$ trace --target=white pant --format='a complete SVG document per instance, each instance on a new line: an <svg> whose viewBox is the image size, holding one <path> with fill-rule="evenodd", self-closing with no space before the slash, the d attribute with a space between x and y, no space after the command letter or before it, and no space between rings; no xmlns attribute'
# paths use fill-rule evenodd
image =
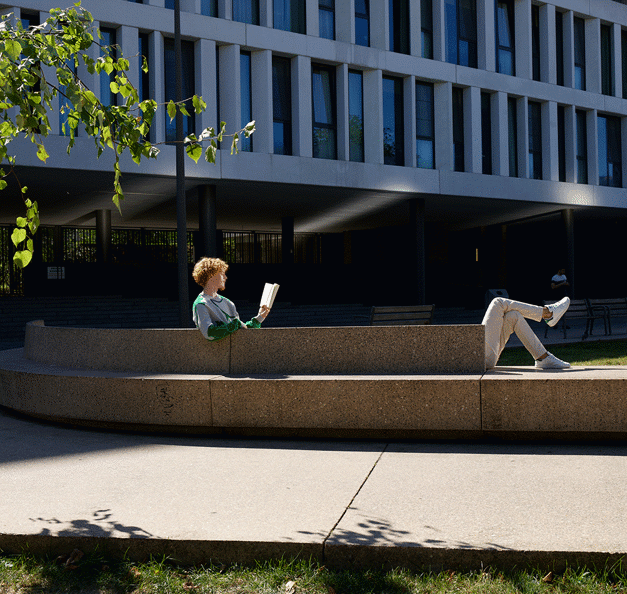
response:
<svg viewBox="0 0 627 594"><path fill-rule="evenodd" d="M547 351L524 318L541 321L544 307L533 305L499 297L492 300L486 312L482 323L485 327L485 357L487 370L495 367L502 352L511 335L514 331L525 347L536 360Z"/></svg>

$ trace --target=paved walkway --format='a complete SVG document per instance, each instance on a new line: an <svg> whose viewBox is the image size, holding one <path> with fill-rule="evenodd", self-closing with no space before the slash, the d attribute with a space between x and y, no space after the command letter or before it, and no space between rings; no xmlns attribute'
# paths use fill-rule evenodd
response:
<svg viewBox="0 0 627 594"><path fill-rule="evenodd" d="M210 437L170 437L90 431L44 424L0 411L0 550L17 551L28 546L33 552L68 553L75 547L86 551L98 545L103 552L136 558L165 553L184 563L247 561L298 554L319 559L329 566L352 567L359 565L453 568L531 564L560 568L565 564L616 562L627 549L627 445L518 443L307 441L229 439Z"/></svg>

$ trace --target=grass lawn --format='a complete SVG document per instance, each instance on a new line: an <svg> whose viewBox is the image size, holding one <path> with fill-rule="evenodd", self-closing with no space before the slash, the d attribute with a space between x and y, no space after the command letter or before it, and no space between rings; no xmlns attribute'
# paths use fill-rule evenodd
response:
<svg viewBox="0 0 627 594"><path fill-rule="evenodd" d="M207 567L183 568L163 561L135 564L129 561L109 561L96 555L86 556L67 567L63 560L48 560L22 555L18 557L0 556L0 593L5 594L31 593L46 594L75 593L86 594L210 593L215 594L428 594L450 593L465 594L561 593L584 594L627 593L627 574L619 567L596 571L584 569L568 569L562 573L531 570L504 572L488 570L466 573L452 571L417 573L404 570L383 571L361 570L334 571L314 562L302 561L262 563L253 568L237 567Z"/></svg>
<svg viewBox="0 0 627 594"><path fill-rule="evenodd" d="M557 357L574 365L581 366L620 365L627 365L627 340L616 340L612 341L592 342L584 342L559 345L550 345L546 348ZM515 348L506 348L498 362L498 366L530 366L534 364L532 357L522 346Z"/></svg>

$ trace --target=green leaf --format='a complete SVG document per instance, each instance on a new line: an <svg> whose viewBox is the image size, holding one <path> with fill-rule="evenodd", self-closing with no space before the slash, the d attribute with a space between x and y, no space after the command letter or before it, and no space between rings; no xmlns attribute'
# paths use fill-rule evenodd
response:
<svg viewBox="0 0 627 594"><path fill-rule="evenodd" d="M176 115L176 108L175 104L171 99L167 106L167 111L170 118L170 121L174 120L174 119Z"/></svg>
<svg viewBox="0 0 627 594"><path fill-rule="evenodd" d="M17 247L20 243L26 239L27 235L26 230L24 229L16 229L18 228L14 229L11 237L13 244Z"/></svg>
<svg viewBox="0 0 627 594"><path fill-rule="evenodd" d="M22 217L18 217L16 220L17 227L22 228L26 227L26 226L28 222L26 218Z"/></svg>
<svg viewBox="0 0 627 594"><path fill-rule="evenodd" d="M215 141L212 141L212 145L208 146L205 152L205 160L211 164L215 164L216 157L217 147L215 144Z"/></svg>
<svg viewBox="0 0 627 594"><path fill-rule="evenodd" d="M202 155L202 148L200 144L195 143L186 145L186 151L187 155L197 163L199 159Z"/></svg>
<svg viewBox="0 0 627 594"><path fill-rule="evenodd" d="M24 268L29 264L32 259L33 253L28 250L21 250L23 251L18 251L14 254L13 258L14 264L20 268Z"/></svg>
<svg viewBox="0 0 627 594"><path fill-rule="evenodd" d="M2 190L6 188L7 186L7 182L4 180L0 180L0 190Z"/></svg>
<svg viewBox="0 0 627 594"><path fill-rule="evenodd" d="M5 42L5 51L8 56L12 61L16 61L20 56L22 52L22 46L17 40L13 40L9 39L9 40Z"/></svg>
<svg viewBox="0 0 627 594"><path fill-rule="evenodd" d="M37 157L42 161L45 163L47 158L49 157L49 155L45 149L44 145L42 144L38 144Z"/></svg>

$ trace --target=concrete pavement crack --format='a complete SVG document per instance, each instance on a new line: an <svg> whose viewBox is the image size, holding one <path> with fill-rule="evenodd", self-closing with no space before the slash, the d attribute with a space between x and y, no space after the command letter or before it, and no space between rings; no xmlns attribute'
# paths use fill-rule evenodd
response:
<svg viewBox="0 0 627 594"><path fill-rule="evenodd" d="M322 545L322 558L324 561L327 540L329 539L348 511L375 469L389 445L388 442L382 450L361 484L340 516L324 539Z"/></svg>

